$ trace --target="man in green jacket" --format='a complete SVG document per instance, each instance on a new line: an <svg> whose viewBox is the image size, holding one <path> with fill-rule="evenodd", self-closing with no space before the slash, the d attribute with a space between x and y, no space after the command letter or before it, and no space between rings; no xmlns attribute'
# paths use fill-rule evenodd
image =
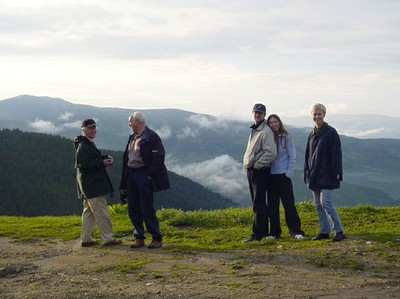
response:
<svg viewBox="0 0 400 299"><path fill-rule="evenodd" d="M74 143L76 154L75 167L77 171L77 178L78 196L83 199L82 227L81 234L81 247L87 247L99 244L91 236L96 224L98 225L100 232L103 246L109 246L123 243L119 240L114 239L111 221L106 199L106 195L112 193L113 188L105 168L113 165L113 158L107 155L103 156L94 143L97 131L97 123L92 119L85 119L81 124L82 135L76 137Z"/></svg>

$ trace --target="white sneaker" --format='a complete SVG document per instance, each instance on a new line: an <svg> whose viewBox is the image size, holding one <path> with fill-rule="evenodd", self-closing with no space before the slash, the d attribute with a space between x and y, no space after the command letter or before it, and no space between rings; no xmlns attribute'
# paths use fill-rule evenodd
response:
<svg viewBox="0 0 400 299"><path fill-rule="evenodd" d="M297 240L301 240L304 239L304 236L300 234L296 234L294 238Z"/></svg>
<svg viewBox="0 0 400 299"><path fill-rule="evenodd" d="M267 236L266 239L269 240L274 240L277 238L274 236Z"/></svg>

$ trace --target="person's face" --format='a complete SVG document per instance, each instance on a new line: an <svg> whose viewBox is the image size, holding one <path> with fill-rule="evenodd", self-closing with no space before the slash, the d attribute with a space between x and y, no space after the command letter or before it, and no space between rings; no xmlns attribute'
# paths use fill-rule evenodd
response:
<svg viewBox="0 0 400 299"><path fill-rule="evenodd" d="M139 123L135 120L131 118L129 119L129 123L128 123L131 128L133 132L138 133Z"/></svg>
<svg viewBox="0 0 400 299"><path fill-rule="evenodd" d="M325 115L323 111L319 110L315 110L312 115L312 120L313 118L314 123L317 128L321 127L324 121L324 119Z"/></svg>
<svg viewBox="0 0 400 299"><path fill-rule="evenodd" d="M264 120L266 115L266 114L267 113L263 112L254 111L253 114L254 119L255 123L258 123Z"/></svg>
<svg viewBox="0 0 400 299"><path fill-rule="evenodd" d="M97 127L94 123L93 125L90 125L82 128L84 135L85 136L89 138L94 139L96 137L97 131Z"/></svg>
<svg viewBox="0 0 400 299"><path fill-rule="evenodd" d="M279 121L274 117L271 117L269 120L268 124L269 126L272 130L272 131L277 132L279 131L280 125Z"/></svg>

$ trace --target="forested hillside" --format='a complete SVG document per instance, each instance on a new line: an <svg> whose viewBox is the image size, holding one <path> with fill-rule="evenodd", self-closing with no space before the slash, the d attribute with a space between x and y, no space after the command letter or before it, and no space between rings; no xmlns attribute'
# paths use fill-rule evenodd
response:
<svg viewBox="0 0 400 299"><path fill-rule="evenodd" d="M81 213L82 203L77 197L74 164L74 152L72 140L58 136L36 133L29 133L18 130L11 130L5 129L0 131L0 155L3 159L0 175L0 215L9 215L33 216L40 215L65 215ZM171 189L164 192L156 193L155 208L176 208L184 210L206 209L216 209L237 206L232 201L210 191L188 179L170 172ZM109 153L116 159L113 167L107 168L115 190L114 197L108 203L117 203L119 182L121 169L122 152L116 151L101 151L105 154Z"/></svg>
<svg viewBox="0 0 400 299"><path fill-rule="evenodd" d="M210 191L226 196L242 206L251 206L246 176L241 164L251 124L251 111L248 122L218 118L177 109L148 109L143 111L146 116L146 123L159 134L163 141L167 154L166 163L169 170L200 184ZM26 95L0 101L0 128L60 135L70 140L79 133L81 120L88 117L96 119L100 125L95 143L101 148L119 151L123 149L131 130L127 124L128 115L134 110L119 108L108 108L74 104L61 99ZM400 167L400 139L358 139L341 135L343 157L344 179L340 189L335 192L335 204L342 206L350 206L366 204L376 206L391 206L400 204L400 177L397 172ZM303 201L312 198L311 192L303 182L303 171L305 143L311 128L297 128L284 121L294 138L296 146L297 160L293 180L295 197L296 201ZM190 203L202 205L202 201ZM178 198L182 193L177 193L174 199ZM185 184L181 182L176 185L180 187ZM120 177L117 170L114 177ZM330 124L330 114L326 119ZM109 170L113 174L116 167ZM164 205L165 201L160 200Z"/></svg>

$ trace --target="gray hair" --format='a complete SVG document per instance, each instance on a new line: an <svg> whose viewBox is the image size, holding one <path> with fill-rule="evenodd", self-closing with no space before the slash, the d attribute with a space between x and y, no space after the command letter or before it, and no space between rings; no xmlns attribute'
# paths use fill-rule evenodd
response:
<svg viewBox="0 0 400 299"><path fill-rule="evenodd" d="M139 123L143 123L144 125L145 121L145 117L141 112L137 111L135 112L134 112L130 115L128 120L135 120Z"/></svg>

